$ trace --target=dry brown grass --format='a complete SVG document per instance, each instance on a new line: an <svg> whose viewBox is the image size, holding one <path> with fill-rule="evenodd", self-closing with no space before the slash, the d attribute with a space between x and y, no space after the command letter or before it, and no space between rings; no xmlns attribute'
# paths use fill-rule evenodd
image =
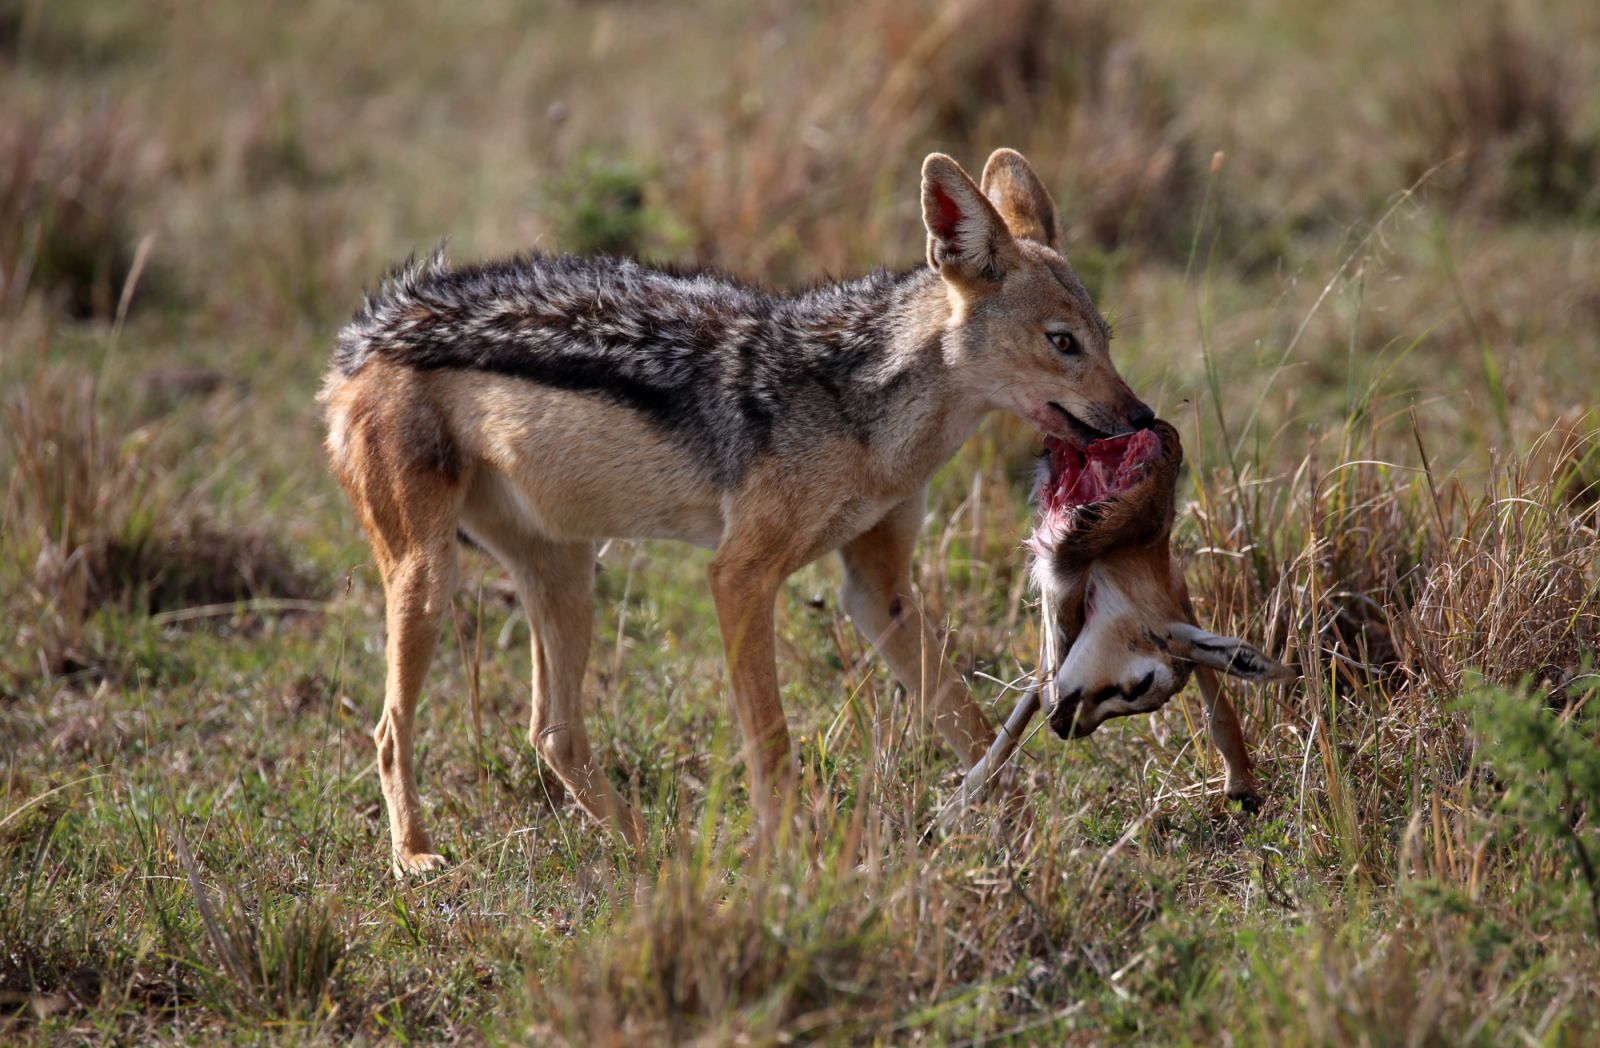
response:
<svg viewBox="0 0 1600 1048"><path fill-rule="evenodd" d="M1061 981L1109 976L1132 956L1137 942L1161 912L1161 890L1137 857L1095 846L1067 845L1081 829L1083 811L995 852L995 840L1008 832L976 820L960 835L933 838L905 815L929 800L908 794L889 761L854 783L820 781L814 768L806 788L805 836L774 849L747 844L719 845L689 832L670 846L674 854L654 877L645 876L628 924L586 950L573 951L543 979L530 979L531 1031L575 1044L698 1043L783 1039L835 1041L893 1037L911 1014L924 1023L960 1004L994 1009L1025 1030L1030 1016L1062 1010Z"/></svg>
<svg viewBox="0 0 1600 1048"><path fill-rule="evenodd" d="M0 457L11 469L5 509L8 533L17 540L8 553L21 562L35 616L17 632L20 644L35 655L32 668L47 676L84 670L101 664L87 627L98 609L110 605L149 614L200 605L228 605L258 597L308 598L320 595L324 584L295 563L266 532L219 520L203 501L180 488L157 452L158 433L153 426L124 431L108 423L95 379L48 368L7 393L0 419L5 429Z"/></svg>
<svg viewBox="0 0 1600 1048"><path fill-rule="evenodd" d="M1419 89L1405 108L1423 146L1414 168L1417 173L1440 162L1450 162L1437 178L1437 187L1469 210L1521 216L1544 214L1594 217L1600 210L1600 192L1596 189L1600 166L1600 143L1584 123L1584 106L1593 101L1593 92L1566 47L1542 39L1503 3L1496 4L1464 34L1450 64Z"/></svg>
<svg viewBox="0 0 1600 1048"><path fill-rule="evenodd" d="M1385 463L1373 444L1346 446L1330 468L1317 456L1269 486L1249 474L1238 483L1220 471L1203 483L1197 511L1211 596L1242 626L1290 623L1301 653L1322 652L1336 665L1359 656L1340 635L1340 619L1387 622L1414 691L1459 692L1465 667L1476 667L1509 686L1552 661L1573 662L1600 639L1600 608L1593 579L1600 548L1593 509L1572 501L1563 475L1549 471L1545 443L1562 441L1564 430L1558 428L1523 455L1493 465L1482 487L1436 474L1431 467Z"/></svg>
<svg viewBox="0 0 1600 1048"><path fill-rule="evenodd" d="M1103 0L971 0L953 5L884 3L853 5L825 26L829 42L786 48L780 55L754 44L741 52L726 103L685 131L690 144L668 169L666 202L683 223L694 255L733 268L795 281L867 264L885 240L916 243L916 215L894 205L917 160L931 148L951 153L977 173L994 143L1006 142L1028 153L1039 170L1055 174L1072 237L1107 251L1126 246L1167 259L1183 257L1206 175L1180 125L1171 87L1142 55L1125 18ZM774 15L766 31L788 35L818 31L790 17ZM774 90L768 84L796 79L820 86L805 92Z"/></svg>
<svg viewBox="0 0 1600 1048"><path fill-rule="evenodd" d="M128 225L128 209L135 184L134 135L125 112L109 105L85 109L28 105L19 99L0 110L0 308L13 313L31 290L76 317L112 317L133 267L138 244Z"/></svg>
<svg viewBox="0 0 1600 1048"><path fill-rule="evenodd" d="M1267 484L1250 471L1237 483L1231 472L1217 471L1201 481L1197 517L1204 546L1196 597L1203 617L1244 635L1263 635L1297 656L1304 678L1292 695L1268 696L1251 712L1271 765L1298 771L1302 792L1311 782L1327 807L1327 843L1354 872L1386 882L1394 877L1392 855L1380 841L1399 824L1417 818L1418 797L1440 793L1471 809L1473 789L1465 775L1477 746L1459 699L1485 681L1516 691L1571 683L1566 703L1596 691L1588 674L1600 641L1600 526L1593 509L1570 502L1558 477L1542 467L1542 441L1518 458L1494 464L1481 486L1438 475L1423 454L1421 466L1387 465L1364 440L1355 440L1326 467L1320 455Z"/></svg>

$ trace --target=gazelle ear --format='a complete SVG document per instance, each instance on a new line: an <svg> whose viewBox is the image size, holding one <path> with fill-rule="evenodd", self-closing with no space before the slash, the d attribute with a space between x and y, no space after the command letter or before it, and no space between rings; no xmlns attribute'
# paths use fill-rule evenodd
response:
<svg viewBox="0 0 1600 1048"><path fill-rule="evenodd" d="M1290 679L1294 676L1294 671L1270 658L1242 639L1217 635L1180 620L1167 625L1167 641L1172 654L1196 663L1243 679L1259 681Z"/></svg>
<svg viewBox="0 0 1600 1048"><path fill-rule="evenodd" d="M1031 239L1060 252L1062 242L1059 214L1052 197L1027 160L1015 150L1003 148L994 151L986 163L981 180L982 191L994 205L1014 237Z"/></svg>
<svg viewBox="0 0 1600 1048"><path fill-rule="evenodd" d="M943 154L935 153L928 156L922 168L922 206L924 221L929 235L927 249L929 266L948 278L955 277L962 281L996 281L1019 260L1015 243L1003 219L978 187L953 159Z"/></svg>

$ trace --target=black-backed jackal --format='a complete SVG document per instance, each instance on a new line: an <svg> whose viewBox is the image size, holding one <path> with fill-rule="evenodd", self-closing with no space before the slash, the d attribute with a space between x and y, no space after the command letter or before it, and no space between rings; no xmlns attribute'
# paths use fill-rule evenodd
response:
<svg viewBox="0 0 1600 1048"><path fill-rule="evenodd" d="M782 296L713 274L657 271L623 260L539 257L450 269L439 256L395 273L341 333L325 389L329 458L367 533L386 589L385 706L374 734L397 875L442 865L424 826L412 761L416 702L455 584L458 531L494 554L513 576L532 629L532 743L587 813L635 843L643 826L592 757L580 687L590 644L596 539L674 538L716 550L708 572L756 799L766 821L779 812L795 770L774 667L774 601L786 576L834 549L844 561L843 605L909 691L917 692L964 765L971 765L993 740L993 729L930 637L913 596L910 568L928 480L994 409L1008 410L1076 444L1147 425L1154 416L1121 379L1108 354L1109 330L1061 252L1061 224L1050 196L1020 153L1000 149L989 158L979 188L951 158L935 153L923 163L921 191L928 265Z"/></svg>

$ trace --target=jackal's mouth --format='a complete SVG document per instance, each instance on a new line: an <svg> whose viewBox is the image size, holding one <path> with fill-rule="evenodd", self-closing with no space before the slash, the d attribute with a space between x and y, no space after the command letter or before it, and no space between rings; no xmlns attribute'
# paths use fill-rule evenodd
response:
<svg viewBox="0 0 1600 1048"><path fill-rule="evenodd" d="M1085 447L1098 440L1110 438L1112 434L1090 425L1057 402L1051 401L1047 405L1064 421L1080 447Z"/></svg>
<svg viewBox="0 0 1600 1048"><path fill-rule="evenodd" d="M1046 438L1045 467L1038 494L1041 511L1040 519L1030 543L1038 551L1054 548L1065 533L1075 529L1082 508L1123 495L1146 478L1163 455L1163 442L1155 429L1142 429L1133 432L1091 441L1081 450L1069 442L1052 437Z"/></svg>

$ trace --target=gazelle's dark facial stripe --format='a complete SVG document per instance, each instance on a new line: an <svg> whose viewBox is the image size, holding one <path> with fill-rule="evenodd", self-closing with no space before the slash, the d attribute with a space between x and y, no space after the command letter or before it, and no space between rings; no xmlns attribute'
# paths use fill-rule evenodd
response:
<svg viewBox="0 0 1600 1048"><path fill-rule="evenodd" d="M1249 643L1239 638L1220 636L1180 621L1169 624L1167 631L1169 644L1174 653L1186 661L1205 666L1243 679L1256 680L1288 679L1293 676L1293 671L1265 655Z"/></svg>

